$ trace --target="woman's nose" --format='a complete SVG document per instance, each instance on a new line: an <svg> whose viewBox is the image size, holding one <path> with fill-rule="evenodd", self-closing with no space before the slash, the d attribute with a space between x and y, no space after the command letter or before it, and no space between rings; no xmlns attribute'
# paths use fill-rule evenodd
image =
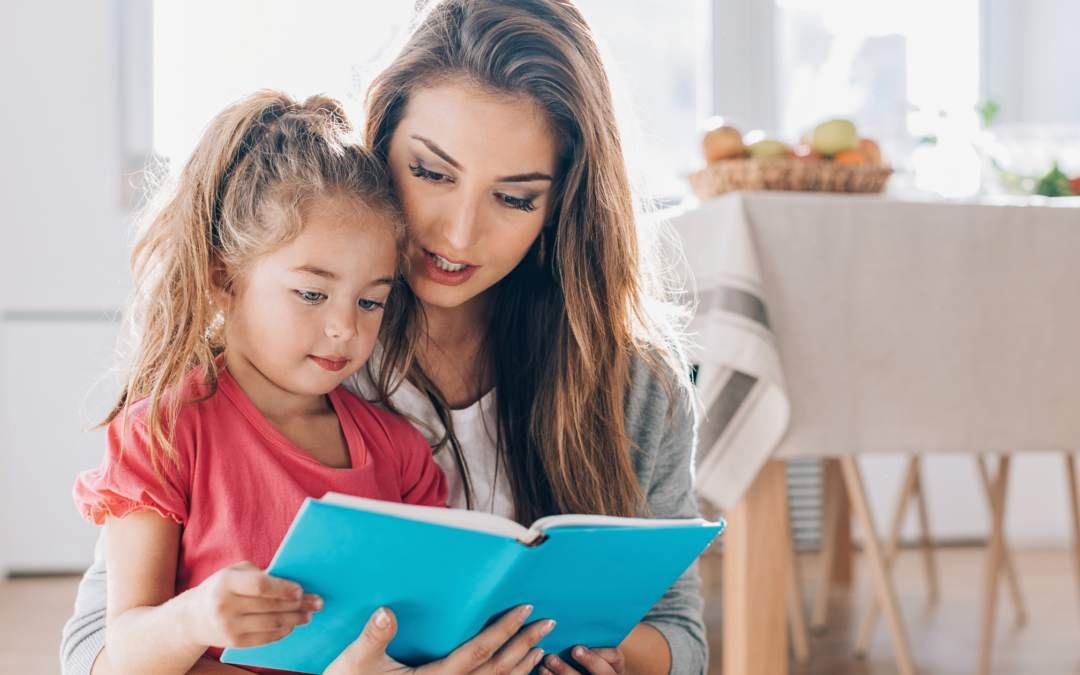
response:
<svg viewBox="0 0 1080 675"><path fill-rule="evenodd" d="M464 194L452 202L443 214L442 219L443 225L442 234L455 251L464 251L477 244L481 227L479 220L481 211L476 198Z"/></svg>

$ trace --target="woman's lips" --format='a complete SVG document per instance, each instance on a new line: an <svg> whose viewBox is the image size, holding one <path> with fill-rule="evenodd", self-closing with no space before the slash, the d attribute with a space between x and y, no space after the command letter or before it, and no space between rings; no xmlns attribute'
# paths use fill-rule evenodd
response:
<svg viewBox="0 0 1080 675"><path fill-rule="evenodd" d="M439 284L450 286L457 286L467 281L480 267L475 265L470 265L459 271L453 272L449 272L438 267L433 259L434 254L423 249L424 268L429 278ZM454 262L445 258L443 259L455 264L463 264Z"/></svg>
<svg viewBox="0 0 1080 675"><path fill-rule="evenodd" d="M309 358L322 368L328 371L334 372L339 371L347 365L349 359L342 357L332 356L334 357L322 357L311 355L309 355Z"/></svg>

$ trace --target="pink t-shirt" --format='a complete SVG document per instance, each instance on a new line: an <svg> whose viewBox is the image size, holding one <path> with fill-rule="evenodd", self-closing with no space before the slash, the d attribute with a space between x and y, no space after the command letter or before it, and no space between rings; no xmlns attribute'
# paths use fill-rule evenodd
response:
<svg viewBox="0 0 1080 675"><path fill-rule="evenodd" d="M346 438L351 459L351 469L328 468L278 432L255 407L219 361L219 384L215 395L199 404L181 407L173 437L181 466L166 462L164 490L150 462L145 423L150 401L146 398L131 405L121 460L122 416L113 421L108 428L108 450L100 468L80 474L72 493L82 516L96 524L103 524L107 513L119 518L136 511L154 511L183 525L175 593L195 587L212 574L232 564L247 561L266 569L305 498L319 498L329 491L388 501L446 507L447 487L445 476L433 460L431 449L420 433L404 418L378 408L340 387L328 394ZM215 648L206 655L220 656Z"/></svg>

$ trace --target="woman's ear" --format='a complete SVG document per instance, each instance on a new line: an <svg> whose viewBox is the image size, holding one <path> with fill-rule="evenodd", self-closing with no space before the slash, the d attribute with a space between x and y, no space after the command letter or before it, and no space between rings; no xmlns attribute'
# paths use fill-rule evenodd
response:
<svg viewBox="0 0 1080 675"><path fill-rule="evenodd" d="M234 285L233 280L226 269L224 265L218 264L211 269L211 291L215 304L226 314L230 311L234 298Z"/></svg>

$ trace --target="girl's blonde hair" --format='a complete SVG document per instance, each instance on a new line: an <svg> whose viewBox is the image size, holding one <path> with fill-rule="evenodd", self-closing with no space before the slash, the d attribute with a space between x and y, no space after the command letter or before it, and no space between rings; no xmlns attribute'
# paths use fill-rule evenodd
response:
<svg viewBox="0 0 1080 675"><path fill-rule="evenodd" d="M145 420L152 465L161 478L161 459L177 460L171 432L181 405L205 401L217 391L216 357L224 350L223 317L210 292L215 282L227 288L241 279L246 269L264 255L292 241L301 232L303 216L317 199L348 198L373 216L365 221L385 223L397 240L400 256L405 244L404 226L385 166L360 144L336 100L316 95L300 103L284 92L265 90L247 96L227 107L210 122L180 174L159 192L145 213L131 259L135 287L127 319L135 330L135 343L121 396L103 424L109 424L138 400L149 397ZM196 388L178 386L193 369L204 374Z"/></svg>

